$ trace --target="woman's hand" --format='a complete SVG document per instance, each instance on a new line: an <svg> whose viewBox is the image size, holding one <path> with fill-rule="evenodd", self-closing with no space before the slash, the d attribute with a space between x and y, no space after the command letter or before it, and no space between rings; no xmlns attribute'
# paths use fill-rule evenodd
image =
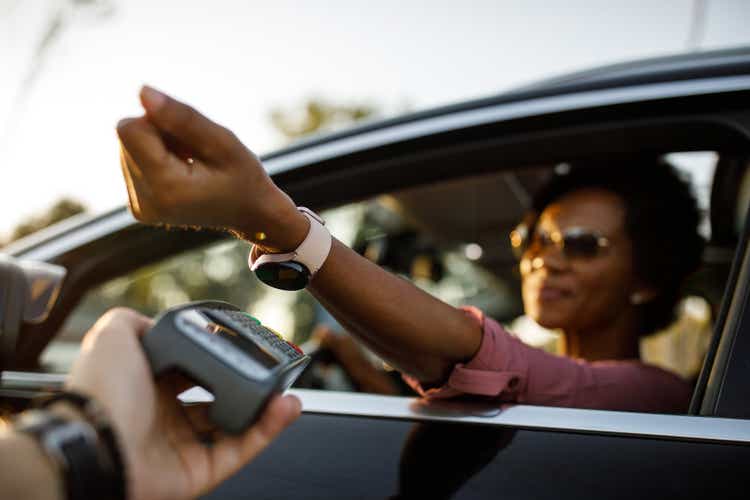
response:
<svg viewBox="0 0 750 500"><path fill-rule="evenodd" d="M243 238L260 244L272 251L294 250L307 234L308 222L296 209L291 199L274 184L255 155L239 141L231 131L213 122L192 108L150 87L143 87L140 94L145 113L143 117L120 120L117 129L121 144L121 164L127 187L131 209L135 217L143 222L218 228L233 230Z"/></svg>
<svg viewBox="0 0 750 500"><path fill-rule="evenodd" d="M241 435L229 436L214 430L214 443L208 447L199 438L199 434L212 430L206 416L206 407L183 407L176 396L186 388L183 381L176 377L163 379L155 383L146 358L142 350L139 338L153 324L150 319L128 309L114 309L106 314L93 326L84 339L81 352L68 379L68 388L91 396L105 408L117 435L125 461L130 497L138 499L158 499L193 498L212 489L256 456L285 428L299 416L301 403L293 396L278 397L271 401L258 422Z"/></svg>
<svg viewBox="0 0 750 500"><path fill-rule="evenodd" d="M318 341L321 349L329 349L361 392L391 395L399 395L399 389L393 381L382 369L378 369L365 355L362 349L349 334L336 332L324 324L320 324L314 328L311 337Z"/></svg>

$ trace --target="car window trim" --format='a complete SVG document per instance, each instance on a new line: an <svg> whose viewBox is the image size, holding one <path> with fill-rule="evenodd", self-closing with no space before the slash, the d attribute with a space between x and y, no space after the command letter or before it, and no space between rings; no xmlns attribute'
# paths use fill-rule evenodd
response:
<svg viewBox="0 0 750 500"><path fill-rule="evenodd" d="M749 412L745 390L737 390L737 386L747 389L748 380L742 373L747 371L747 355L735 347L748 332L743 333L748 322L748 309L750 305L750 207L748 207L748 217L746 217L741 239L738 245L727 286L728 291L723 301L712 344L696 388L701 391L700 415L719 415L723 417L746 417Z"/></svg>
<svg viewBox="0 0 750 500"><path fill-rule="evenodd" d="M482 407L466 405L464 410L458 404L454 410L438 407L432 411L423 399L406 397L389 397L376 395L300 389L290 390L302 400L304 413L328 414L423 421L438 421L514 427L519 428L641 437L660 438L695 441L750 444L750 420L682 415L653 414L615 411L521 405L509 405L491 410L486 406Z"/></svg>
<svg viewBox="0 0 750 500"><path fill-rule="evenodd" d="M308 389L289 389L288 393L301 398L304 413L431 422L467 423L518 428L652 438L706 442L750 444L750 420L740 419L683 415L660 414L522 405L473 404L453 401L430 403L421 398L392 396ZM2 391L52 391L61 389L66 379L66 374L51 374L7 371L2 373ZM187 405L209 403L213 400L211 394L200 388L194 388L181 395L180 399Z"/></svg>
<svg viewBox="0 0 750 500"><path fill-rule="evenodd" d="M301 165L317 163L361 151L431 135L454 131L465 128L574 110L705 94L712 94L746 90L750 89L750 76L732 76L719 78L710 78L651 84L604 90L598 90L558 96L546 97L496 105L487 108L467 110L374 130L357 136L343 138L280 156L261 157L269 173L277 174Z"/></svg>
<svg viewBox="0 0 750 500"><path fill-rule="evenodd" d="M388 396L305 389L293 389L288 392L300 397L305 413L357 416L371 418L404 419L412 421L435 421L489 425L540 430L558 431L707 442L750 444L750 420L684 415L654 414L631 412L521 405L508 405L502 408L495 406L454 403L447 407L439 406L432 409L421 398Z"/></svg>
<svg viewBox="0 0 750 500"><path fill-rule="evenodd" d="M89 243L132 226L140 224L132 215L127 208L123 207L120 211L106 215L94 220L83 226L74 227L53 239L43 241L38 245L32 244L30 248L15 248L10 245L3 250L9 254L26 259L45 261L52 261L58 257Z"/></svg>

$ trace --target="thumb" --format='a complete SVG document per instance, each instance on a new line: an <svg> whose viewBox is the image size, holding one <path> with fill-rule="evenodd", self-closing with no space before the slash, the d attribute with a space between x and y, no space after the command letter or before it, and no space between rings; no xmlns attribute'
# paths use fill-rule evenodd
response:
<svg viewBox="0 0 750 500"><path fill-rule="evenodd" d="M279 397L275 397L271 400L258 421L243 434L238 436L225 435L217 440L210 449L211 468L212 476L201 490L204 491L214 487L262 452L279 434L298 418L301 412L301 402L294 396L287 395Z"/></svg>

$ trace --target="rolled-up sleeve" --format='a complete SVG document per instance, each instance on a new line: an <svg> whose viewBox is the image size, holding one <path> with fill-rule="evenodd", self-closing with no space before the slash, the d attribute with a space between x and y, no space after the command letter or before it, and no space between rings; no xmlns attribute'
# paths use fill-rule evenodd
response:
<svg viewBox="0 0 750 500"><path fill-rule="evenodd" d="M621 361L590 362L559 356L528 346L510 334L499 324L475 308L466 307L462 310L481 325L483 334L479 350L467 363L456 364L445 383L439 387L426 389L415 379L406 375L403 379L425 398L446 398L464 395L472 395L508 403L620 410L679 413L687 410L691 391L690 385L676 375L635 360Z"/></svg>

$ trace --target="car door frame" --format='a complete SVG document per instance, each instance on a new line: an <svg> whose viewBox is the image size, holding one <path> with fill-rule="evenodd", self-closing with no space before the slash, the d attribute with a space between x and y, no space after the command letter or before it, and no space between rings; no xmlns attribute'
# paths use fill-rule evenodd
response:
<svg viewBox="0 0 750 500"><path fill-rule="evenodd" d="M746 109L738 105L750 96L750 76L734 76L692 81L664 82L499 103L482 108L454 109L449 112L411 120L395 121L364 132L355 131L302 147L294 148L263 158L275 181L301 204L320 209L360 199L400 187L495 171L498 153L514 167L584 154L597 154L614 149L626 152L634 141L654 149L659 147L708 149L745 147L750 137ZM226 237L216 233L176 230L170 233L138 224L122 208L74 227L58 229L8 249L15 256L50 261L68 266L69 275L50 321L21 344L20 367L31 368L46 344L87 289L124 271ZM706 377L706 398L715 398L715 404L701 403L700 415L733 417L737 403L735 379L741 353L747 353L746 341L736 342L748 318L744 314L748 298L747 281L741 282L747 272L747 229L735 257L734 288L730 298L725 293L725 314L716 356L707 368L717 375ZM554 428L600 433L596 426L589 429L576 424L576 416L568 423L555 423ZM750 432L743 425L730 440L746 443ZM470 157L462 169L456 169L456 159ZM659 129L673 132L665 141L665 135L653 136ZM676 439L694 439L678 433L671 436ZM552 159L543 152L552 149L556 152ZM356 182L368 174L368 183ZM577 150L570 137L577 137Z"/></svg>

